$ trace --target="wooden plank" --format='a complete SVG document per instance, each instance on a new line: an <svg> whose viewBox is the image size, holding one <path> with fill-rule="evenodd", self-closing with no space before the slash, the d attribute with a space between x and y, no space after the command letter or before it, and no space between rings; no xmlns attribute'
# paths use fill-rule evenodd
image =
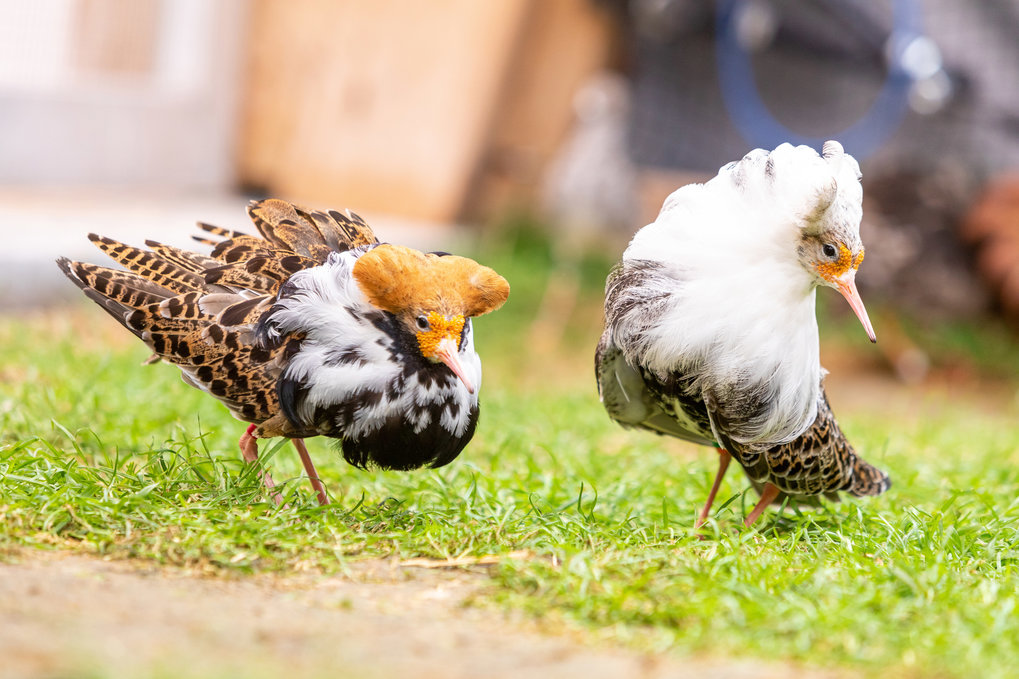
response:
<svg viewBox="0 0 1019 679"><path fill-rule="evenodd" d="M459 215L487 140L503 80L532 0L481 2L474 0L376 0L257 0L252 9L247 93L238 152L238 168L242 182L297 200L432 220L452 220Z"/></svg>
<svg viewBox="0 0 1019 679"><path fill-rule="evenodd" d="M156 43L160 8L158 0L78 0L72 7L75 14L75 27L71 49L76 70L84 74L95 74L103 76L117 74L149 76L155 66Z"/></svg>
<svg viewBox="0 0 1019 679"><path fill-rule="evenodd" d="M497 214L508 209L534 206L539 196L546 169L574 123L574 97L585 81L595 73L610 66L616 58L618 32L611 13L588 0L537 1L530 12L520 46L503 87L500 105L493 122L492 133L479 175L479 181L469 207L471 213L477 216Z"/></svg>

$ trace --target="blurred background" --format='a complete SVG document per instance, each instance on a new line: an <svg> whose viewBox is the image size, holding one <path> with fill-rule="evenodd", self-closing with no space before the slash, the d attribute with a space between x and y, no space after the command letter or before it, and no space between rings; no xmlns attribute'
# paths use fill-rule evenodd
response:
<svg viewBox="0 0 1019 679"><path fill-rule="evenodd" d="M705 179L752 148L839 139L864 167L867 261L859 280L867 304L877 306L882 366L906 381L919 381L940 359L930 326L953 328L939 336L1002 369L1019 308L1019 0L962 3L951 0L673 0L217 0L0 0L0 309L26 310L79 296L51 263L57 254L98 259L83 234L95 230L136 244L150 237L185 245L196 219L244 230L247 199L272 195L320 207L349 207L369 219L383 238L413 245L500 251L535 302L517 313L537 343L555 344L570 333L571 318L590 307L585 343L597 339L599 286L634 231L653 219L665 196L682 184Z"/></svg>

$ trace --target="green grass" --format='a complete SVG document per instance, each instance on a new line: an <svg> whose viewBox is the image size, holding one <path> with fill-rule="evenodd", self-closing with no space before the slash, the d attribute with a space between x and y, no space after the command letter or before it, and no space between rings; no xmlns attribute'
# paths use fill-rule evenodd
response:
<svg viewBox="0 0 1019 679"><path fill-rule="evenodd" d="M27 547L68 549L205 569L217 573L341 571L355 558L510 555L491 570L490 582L474 603L526 611L552 630L568 628L595 642L607 640L644 649L777 660L901 676L1010 677L1019 663L1019 439L1014 401L991 413L965 400L919 407L919 415L895 415L894 409L842 413L842 424L858 448L893 476L895 486L883 497L766 514L754 529L744 530L739 521L754 501L739 473L729 474L705 541L691 529L694 514L706 495L716 463L713 451L619 429L604 415L595 392L589 362L598 327L597 286L581 266L582 294L560 347L528 356L527 327L545 278L532 244L523 243L515 254L492 262L515 283L507 308L477 322L478 345L487 366L478 436L459 459L444 469L411 473L361 472L345 465L327 440L308 441L335 504L318 508L292 448L263 442L265 462L284 486L291 507L279 509L266 502L253 471L238 460L237 439L244 427L207 396L185 386L169 366L140 366L147 352L97 310L0 322L0 554Z"/></svg>

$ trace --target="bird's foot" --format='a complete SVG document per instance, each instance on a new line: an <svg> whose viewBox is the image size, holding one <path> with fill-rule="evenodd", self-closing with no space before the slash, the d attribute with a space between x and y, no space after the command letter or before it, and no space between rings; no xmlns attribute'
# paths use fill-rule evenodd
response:
<svg viewBox="0 0 1019 679"><path fill-rule="evenodd" d="M695 523L695 529L699 529L706 521L710 513L711 508L715 499L721 483L731 460L731 454L722 448L718 448L719 458L719 466L713 484L706 502L699 515Z"/></svg>
<svg viewBox="0 0 1019 679"><path fill-rule="evenodd" d="M754 523L768 506L773 502L780 492L779 487L767 481L764 486L759 500L751 512L744 520L744 525L748 527Z"/></svg>
<svg viewBox="0 0 1019 679"><path fill-rule="evenodd" d="M291 440L300 455L301 459L312 486L316 492L319 504L323 506L330 504L324 485L320 479L303 439L296 438Z"/></svg>
<svg viewBox="0 0 1019 679"><path fill-rule="evenodd" d="M242 456L246 463L257 464L258 456L257 440L253 432L257 429L256 424L251 424L246 431L240 438L239 445ZM269 472L263 469L259 469L258 473L258 477L269 492L270 497L277 506L283 504L283 498L279 491L275 490L276 485Z"/></svg>

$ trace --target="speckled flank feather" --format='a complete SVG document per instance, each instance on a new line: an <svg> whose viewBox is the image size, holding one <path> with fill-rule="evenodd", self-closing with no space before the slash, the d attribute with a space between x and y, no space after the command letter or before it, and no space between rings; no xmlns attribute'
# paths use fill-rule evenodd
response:
<svg viewBox="0 0 1019 679"><path fill-rule="evenodd" d="M887 475L860 458L850 444L836 421L822 386L817 416L813 424L794 441L769 447L749 446L736 443L724 435L725 423L718 423L720 444L740 462L749 478L756 484L773 483L784 493L793 497L847 492L855 496L879 495L889 489L891 484Z"/></svg>
<svg viewBox="0 0 1019 679"><path fill-rule="evenodd" d="M398 246L380 245L368 224L351 212L308 210L273 199L252 203L248 210L260 237L201 223L196 240L212 247L209 256L147 240L148 250L90 234L93 243L128 270L124 271L60 258L59 268L88 296L149 346L155 358L179 366L186 382L215 396L238 418L256 425L240 441L241 452L248 461L258 458L254 438L328 436L340 439L345 459L356 465L402 469L445 464L457 456L473 435L479 413L476 389L481 380L480 360L474 350L470 318L498 307L508 295L508 284L497 273L466 258L426 254ZM409 291L410 307L372 305L376 289ZM327 500L302 443L294 441L321 500ZM363 258L366 285L363 289L352 272ZM422 339L434 338L423 354Z"/></svg>

